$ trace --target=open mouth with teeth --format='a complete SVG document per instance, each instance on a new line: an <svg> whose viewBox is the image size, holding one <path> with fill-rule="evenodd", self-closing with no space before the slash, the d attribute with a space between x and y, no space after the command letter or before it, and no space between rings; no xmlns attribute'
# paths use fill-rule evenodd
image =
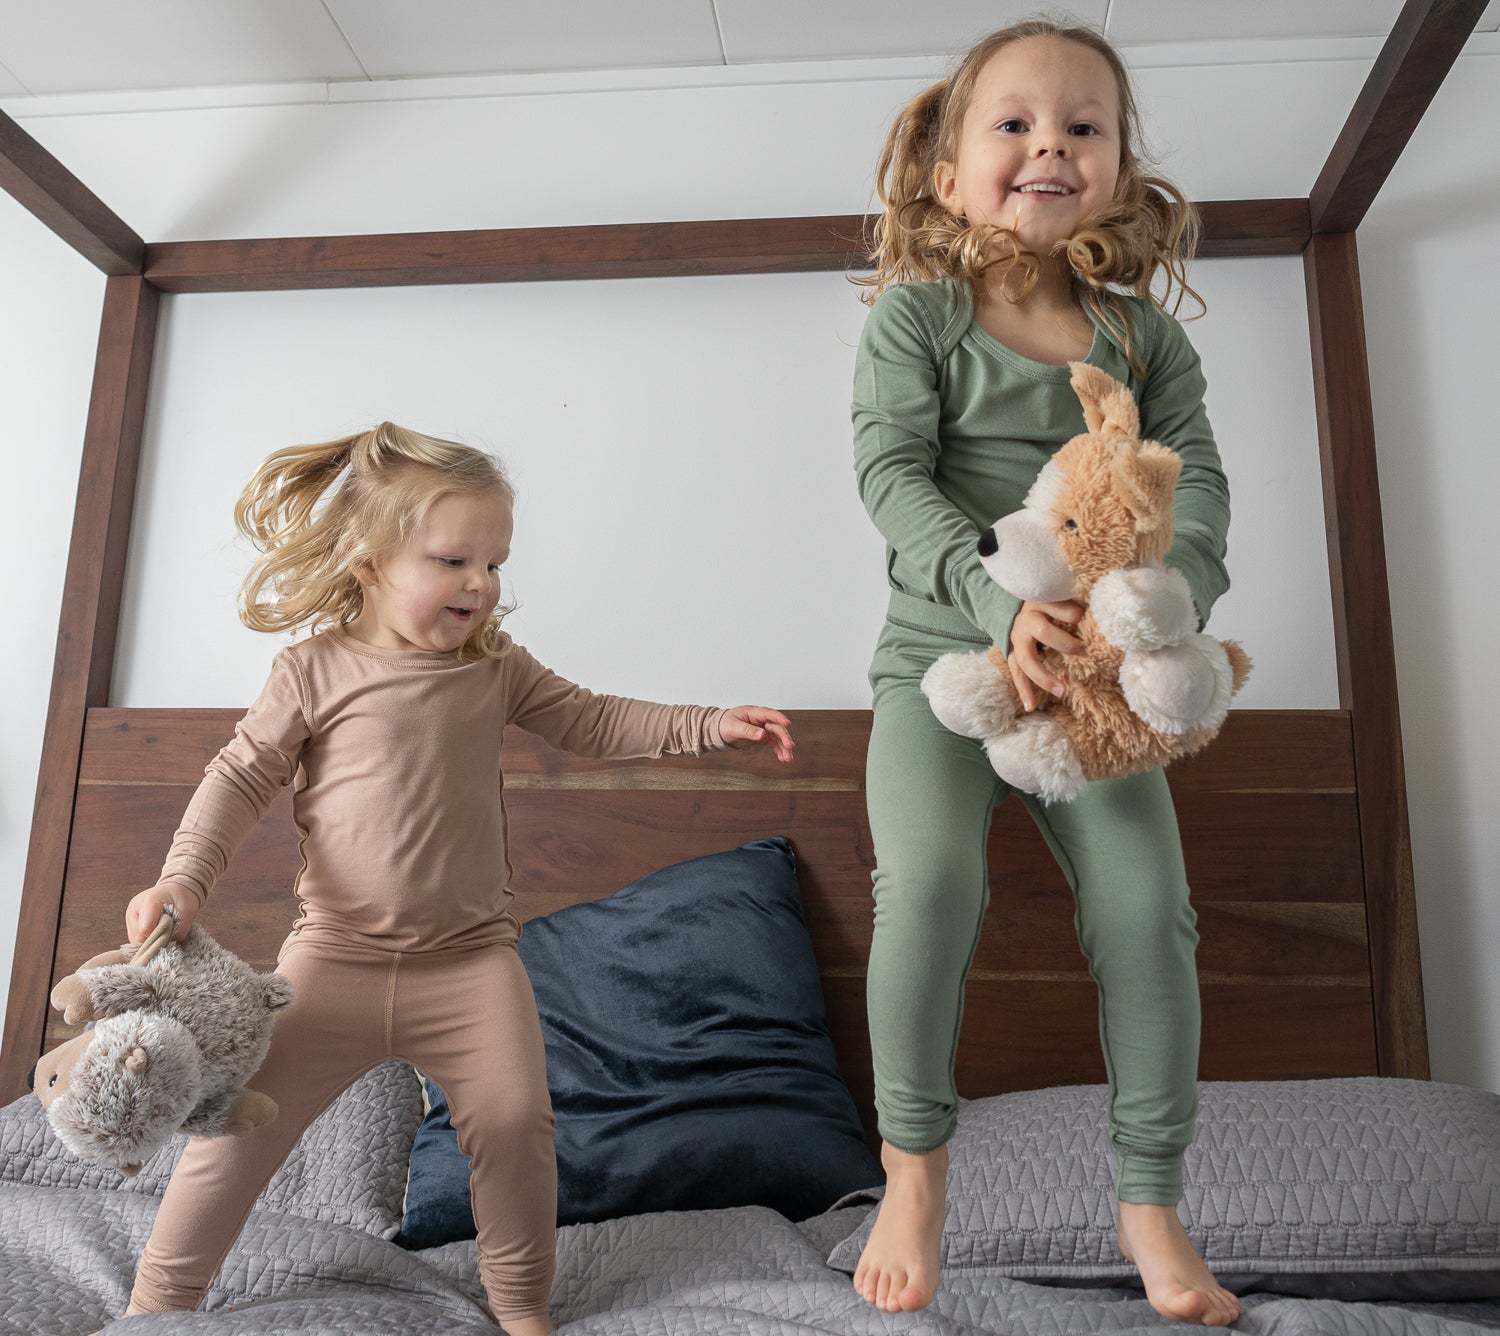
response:
<svg viewBox="0 0 1500 1336"><path fill-rule="evenodd" d="M1070 187L1057 183L1027 183L1016 188L1016 193L1029 195L1056 196L1068 196L1074 193Z"/></svg>
<svg viewBox="0 0 1500 1336"><path fill-rule="evenodd" d="M456 607L448 607L446 610L461 621L467 621L471 619L474 613L473 609L460 608Z"/></svg>

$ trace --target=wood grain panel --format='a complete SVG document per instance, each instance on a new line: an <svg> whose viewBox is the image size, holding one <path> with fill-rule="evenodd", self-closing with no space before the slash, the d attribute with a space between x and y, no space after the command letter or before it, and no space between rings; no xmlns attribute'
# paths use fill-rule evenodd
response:
<svg viewBox="0 0 1500 1336"><path fill-rule="evenodd" d="M1330 792L1353 793L1354 773L1349 716L1344 710L1277 711L1236 709L1230 713L1220 736L1205 752L1176 764L1170 772L1175 790ZM139 709L95 708L88 717L89 764L84 782L98 783L123 781L197 783L207 762L230 736L244 709ZM868 710L817 710L796 712L799 760L792 768L782 767L768 756L719 753L671 761L671 767L691 766L728 776L761 775L774 788L800 784L862 787L870 716ZM505 739L504 767L510 788L524 787L528 778L620 773L645 787L666 768L661 763L588 759L554 751L515 729ZM814 753L817 769L799 778Z"/></svg>
<svg viewBox="0 0 1500 1336"><path fill-rule="evenodd" d="M1369 959L1358 869L1359 845L1347 718L1338 712L1254 712L1236 716L1216 747L1174 772L1173 784L1198 907L1206 1034L1237 1046L1238 1075L1372 1070ZM778 833L793 839L806 918L819 962L841 1065L866 1114L871 1100L864 984L872 924L870 844L862 794L868 711L799 711L799 761L789 770L762 756L721 753L699 758L611 762L560 754L519 730L506 738L507 808L517 910L523 920L611 893L661 866ZM1003 804L990 834L991 900L971 975L959 1074L966 1094L1101 1079L1094 987L1076 940L1071 890L1024 807ZM171 835L208 761L232 730L238 711L96 709L88 718L55 973L59 976L118 937L128 895L154 880ZM289 798L282 796L239 851L205 911L204 925L260 968L269 968L296 910L290 887L300 862ZM53 1017L46 1044L67 1036ZM1269 757L1298 762L1276 775Z"/></svg>

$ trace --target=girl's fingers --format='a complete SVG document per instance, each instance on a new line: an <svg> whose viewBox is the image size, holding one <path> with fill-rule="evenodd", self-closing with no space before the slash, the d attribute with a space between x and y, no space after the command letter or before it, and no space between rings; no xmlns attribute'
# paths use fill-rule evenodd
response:
<svg viewBox="0 0 1500 1336"><path fill-rule="evenodd" d="M1028 713L1034 710L1036 704L1034 684L1023 663L1020 651L1012 652L1008 662L1012 681L1023 709Z"/></svg>

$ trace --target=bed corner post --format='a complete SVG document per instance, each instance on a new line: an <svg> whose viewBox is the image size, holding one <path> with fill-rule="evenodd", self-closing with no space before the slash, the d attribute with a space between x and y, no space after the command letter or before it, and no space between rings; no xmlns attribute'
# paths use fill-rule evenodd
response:
<svg viewBox="0 0 1500 1336"><path fill-rule="evenodd" d="M41 1053L73 817L75 792L88 710L108 703L160 294L156 288L137 273L107 278L65 583L67 613L59 628L0 1058L0 1103L24 1093L26 1074Z"/></svg>
<svg viewBox="0 0 1500 1336"><path fill-rule="evenodd" d="M1377 1064L1380 1075L1425 1079L1430 1075L1387 571L1379 497L1373 417L1356 244L1353 232L1315 233L1304 253L1320 451L1322 464L1341 707L1350 712L1374 1009Z"/></svg>

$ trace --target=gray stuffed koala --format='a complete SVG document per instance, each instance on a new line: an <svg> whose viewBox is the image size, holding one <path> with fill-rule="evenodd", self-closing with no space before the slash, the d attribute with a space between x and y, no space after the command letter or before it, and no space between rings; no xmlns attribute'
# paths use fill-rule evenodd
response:
<svg viewBox="0 0 1500 1336"><path fill-rule="evenodd" d="M32 1075L33 1086L60 1141L80 1159L113 1166L129 1177L177 1131L196 1136L243 1135L275 1118L278 1106L269 1096L244 1088L269 1051L274 1011L292 1002L292 986L281 974L260 974L195 926L182 944L170 940L175 921L168 915L140 948L127 946L95 957L55 986L50 1000L71 1025L96 1020L94 1027L41 1057Z"/></svg>

